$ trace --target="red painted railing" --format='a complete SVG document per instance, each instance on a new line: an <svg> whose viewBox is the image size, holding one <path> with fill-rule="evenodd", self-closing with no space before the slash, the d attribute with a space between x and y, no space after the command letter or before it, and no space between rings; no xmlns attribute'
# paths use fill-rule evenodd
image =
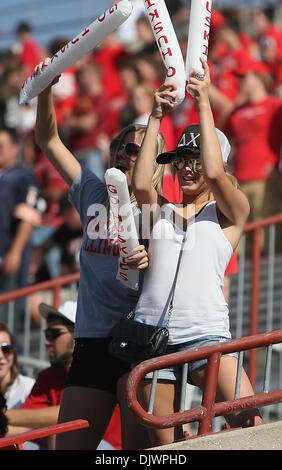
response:
<svg viewBox="0 0 282 470"><path fill-rule="evenodd" d="M254 335L232 340L214 345L167 355L151 359L143 362L134 368L128 376L126 394L129 407L143 424L151 427L168 428L187 423L195 422L199 422L198 435L208 434L211 433L212 421L214 417L225 415L237 410L243 410L275 403L282 400L282 389L253 395L223 402L215 403L215 398L218 378L219 366L221 355L267 346L282 342L282 330L276 330L276 331ZM137 399L138 386L143 377L150 372L164 368L187 363L188 362L199 360L204 358L208 358L207 372L205 386L203 393L201 406L190 410L181 411L165 416L154 416L143 409Z"/></svg>
<svg viewBox="0 0 282 470"><path fill-rule="evenodd" d="M60 304L60 294L62 287L79 281L80 277L80 272L58 277L54 279L35 284L36 285L26 287L10 292L0 295L0 304L15 300L24 297L28 296L37 292L40 292L50 290L53 292L53 307L58 308Z"/></svg>
<svg viewBox="0 0 282 470"><path fill-rule="evenodd" d="M252 267L252 286L251 301L250 324L250 335L254 335L258 333L259 307L260 276L261 252L261 232L264 228L282 223L282 214L278 214L267 218L246 224L244 231L244 233L253 233ZM256 385L257 357L257 350L253 349L250 353L248 374L253 387L254 389Z"/></svg>
<svg viewBox="0 0 282 470"><path fill-rule="evenodd" d="M0 438L0 450L25 450L24 443L26 442L35 440L59 434L89 427L88 421L80 419L75 420L50 426L36 429L22 433L13 435L6 437Z"/></svg>
<svg viewBox="0 0 282 470"><path fill-rule="evenodd" d="M252 287L251 300L250 323L250 335L254 335L258 333L259 303L260 279L261 249L260 243L261 231L267 227L282 223L282 214L278 214L264 219L246 224L244 231L245 234L253 234L252 270ZM80 273L75 273L68 275L59 277L52 280L43 282L11 292L0 295L0 304L33 294L33 293L47 290L51 290L53 293L53 305L57 308L60 304L60 293L63 286L79 281ZM257 350L251 350L250 353L248 374L253 387L255 390L256 382L257 358Z"/></svg>

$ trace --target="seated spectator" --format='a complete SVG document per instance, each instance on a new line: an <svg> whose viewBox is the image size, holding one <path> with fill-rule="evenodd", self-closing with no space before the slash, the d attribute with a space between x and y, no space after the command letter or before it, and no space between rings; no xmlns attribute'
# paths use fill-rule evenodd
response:
<svg viewBox="0 0 282 470"><path fill-rule="evenodd" d="M73 335L77 302L67 301L57 309L45 303L40 303L40 312L47 322L47 327L45 331L45 344L47 348L50 362L50 367L40 372L32 389L29 395L19 409L15 410L7 410L6 415L9 421L8 435L15 434L42 427L56 424L65 381L72 359L74 343ZM119 432L118 409L111 423L115 430L115 440ZM110 440L111 432L111 428L108 426L105 436L117 446L117 441ZM53 443L48 444L52 447Z"/></svg>
<svg viewBox="0 0 282 470"><path fill-rule="evenodd" d="M16 29L16 33L20 39L22 47L22 51L19 58L20 63L24 65L25 69L25 79L34 72L35 66L39 63L42 58L42 51L40 46L35 40L32 35L32 30L31 26L27 23L23 22L18 25Z"/></svg>
<svg viewBox="0 0 282 470"><path fill-rule="evenodd" d="M270 40L276 44L278 50L278 54L281 58L282 52L282 31L279 26L275 24L274 19L275 9L272 7L265 8L258 8L254 10L253 15L253 26L255 33L255 38L260 48L266 40Z"/></svg>
<svg viewBox="0 0 282 470"><path fill-rule="evenodd" d="M61 398L65 381L72 357L74 343L73 334L76 311L76 303L69 301L56 309L46 304L40 304L40 311L42 315L47 321L47 328L45 331L45 344L47 348L50 362L50 367L40 372L30 393L19 409L15 410L7 410L6 415L9 421L8 435L15 434L42 427L56 424L58 415Z"/></svg>
<svg viewBox="0 0 282 470"><path fill-rule="evenodd" d="M34 384L35 380L27 376L20 374L16 344L12 334L8 328L4 323L0 322L0 390L6 401L6 405L7 409L14 409L18 408L23 404L30 392Z"/></svg>

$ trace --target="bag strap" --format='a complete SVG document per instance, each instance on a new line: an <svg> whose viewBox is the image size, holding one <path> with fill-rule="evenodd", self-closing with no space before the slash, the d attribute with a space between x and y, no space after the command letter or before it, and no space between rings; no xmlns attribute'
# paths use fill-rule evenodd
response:
<svg viewBox="0 0 282 470"><path fill-rule="evenodd" d="M184 245L186 241L187 235L187 230L182 240L180 251L177 264L176 271L175 275L171 292L171 296L168 309L168 315L166 323L166 327L168 328L170 319L172 314L173 308L173 303L175 291L176 284L179 271L180 263L182 257Z"/></svg>

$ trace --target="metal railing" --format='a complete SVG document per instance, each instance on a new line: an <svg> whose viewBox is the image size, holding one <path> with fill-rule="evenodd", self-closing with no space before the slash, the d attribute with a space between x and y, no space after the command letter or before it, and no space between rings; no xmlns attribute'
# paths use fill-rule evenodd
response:
<svg viewBox="0 0 282 470"><path fill-rule="evenodd" d="M282 213L267 218L246 224L241 242L238 256L239 260L239 273L232 276L231 281L229 307L230 325L233 338L239 338L243 336L266 332L282 328L282 241L277 238L278 227L282 227ZM258 352L255 348L250 353L248 364L248 373L252 386L256 388L258 381L257 375L259 361ZM264 243L264 250L262 250L262 232L264 232L264 239L268 241ZM251 247L251 253L247 253L246 246L248 242ZM282 358L279 354L279 359L282 368Z"/></svg>
<svg viewBox="0 0 282 470"><path fill-rule="evenodd" d="M242 240L239 256L239 274L231 277L230 317L232 336L236 338L261 332L270 331L274 329L282 328L282 240L280 253L275 252L277 226L282 223L282 213L259 221L246 224ZM10 292L0 295L0 304L8 303L8 312L7 325L13 333L15 319L14 306L16 299L27 298L37 292L43 293L50 290L52 299L50 303L57 308L61 304L62 288L79 282L80 273L74 273ZM23 325L23 347L19 357L20 363L26 366L30 365L30 370L41 369L46 366L43 331L39 331L39 340L34 347L36 351L31 353L32 335L31 315L28 301L26 304ZM256 389L258 356L256 350L251 350L248 368L248 372L253 388ZM269 230L268 243L268 254L262 253L260 241L262 230ZM252 254L249 259L246 255L245 245L247 237L253 237L252 244ZM264 287L266 291L266 301L260 297ZM282 355L279 353L281 366L281 383L282 381ZM265 310L261 310L262 303L266 302ZM261 269L265 270L264 278L262 278ZM75 289L74 296L78 295Z"/></svg>
<svg viewBox="0 0 282 470"><path fill-rule="evenodd" d="M25 445L26 442L48 437L63 433L86 428L86 427L90 427L88 421L80 419L67 422L49 426L28 431L18 434L10 436L0 438L0 450L26 450Z"/></svg>
<svg viewBox="0 0 282 470"><path fill-rule="evenodd" d="M41 328L32 329L32 322L29 303L28 304L29 297L36 293L51 293L50 304L57 308L62 302L62 291L64 287L73 285L76 286L80 278L80 273L78 272L39 283L0 295L0 304L8 303L7 325L9 329L16 338L19 345L19 335L23 338L18 357L20 365L23 366L28 375L36 376L39 371L50 365L46 358L46 348L44 344L44 335L43 330L45 326L45 321L42 317ZM18 319L15 319L15 302L19 299L25 299L24 317L21 331L15 329L15 324ZM75 298L77 295L77 288L75 288ZM33 346L35 351L30 350ZM34 332L36 337L34 339Z"/></svg>
<svg viewBox="0 0 282 470"><path fill-rule="evenodd" d="M282 329L272 332L259 334L232 340L214 345L167 355L151 359L143 362L134 368L129 375L127 382L126 394L129 407L142 423L150 427L167 428L194 422L199 422L198 435L208 434L212 432L212 420L218 416L224 416L235 411L242 410L274 404L282 401L282 389L269 391L272 351L272 345L282 343ZM179 411L166 416L154 416L153 412L158 376L158 371L164 368L183 364L183 370ZM263 389L261 393L255 393L251 396L243 397L239 395L241 376L243 364L243 355L245 350L252 350L261 347L266 347L265 371L263 383ZM234 399L222 402L215 402L220 360L221 355L239 352ZM185 409L186 388L187 382L188 362L199 360L207 357L208 361L206 376L201 405L189 410ZM153 376L149 404L146 412L138 400L138 386L145 375L153 371Z"/></svg>

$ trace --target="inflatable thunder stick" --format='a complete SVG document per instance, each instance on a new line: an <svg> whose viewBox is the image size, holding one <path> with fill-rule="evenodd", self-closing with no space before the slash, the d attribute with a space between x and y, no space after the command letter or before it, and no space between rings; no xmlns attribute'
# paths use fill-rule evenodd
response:
<svg viewBox="0 0 282 470"><path fill-rule="evenodd" d="M33 74L24 83L20 93L19 103L23 104L35 97L40 93L59 75L70 67L88 52L93 49L128 18L132 12L133 7L131 1L127 0L122 0L110 8L88 26L75 38L69 42L59 51L52 57L49 63L42 71L41 75Z"/></svg>
<svg viewBox="0 0 282 470"><path fill-rule="evenodd" d="M203 57L207 62L208 54L209 36L210 30L212 6L212 0L191 0L191 4L189 24L187 51L186 60L186 72L187 84L188 84L190 75L193 70L198 70L197 78L202 81L204 77L203 67L199 57ZM187 91L191 92L187 88Z"/></svg>
<svg viewBox="0 0 282 470"><path fill-rule="evenodd" d="M185 84L186 78L184 61L180 47L164 0L144 0L146 13L148 17L156 42L164 64L167 70L166 82L173 82L177 85L176 96L176 105L179 105L185 99Z"/></svg>
<svg viewBox="0 0 282 470"><path fill-rule="evenodd" d="M132 210L126 177L121 171L115 168L109 168L105 174L105 179L110 203L110 207L113 217L118 236L118 241L120 253L119 265L117 277L123 284L132 289L138 290L139 274L138 270L131 269L127 266L125 258L132 254L135 247L139 245L139 242L134 217Z"/></svg>

